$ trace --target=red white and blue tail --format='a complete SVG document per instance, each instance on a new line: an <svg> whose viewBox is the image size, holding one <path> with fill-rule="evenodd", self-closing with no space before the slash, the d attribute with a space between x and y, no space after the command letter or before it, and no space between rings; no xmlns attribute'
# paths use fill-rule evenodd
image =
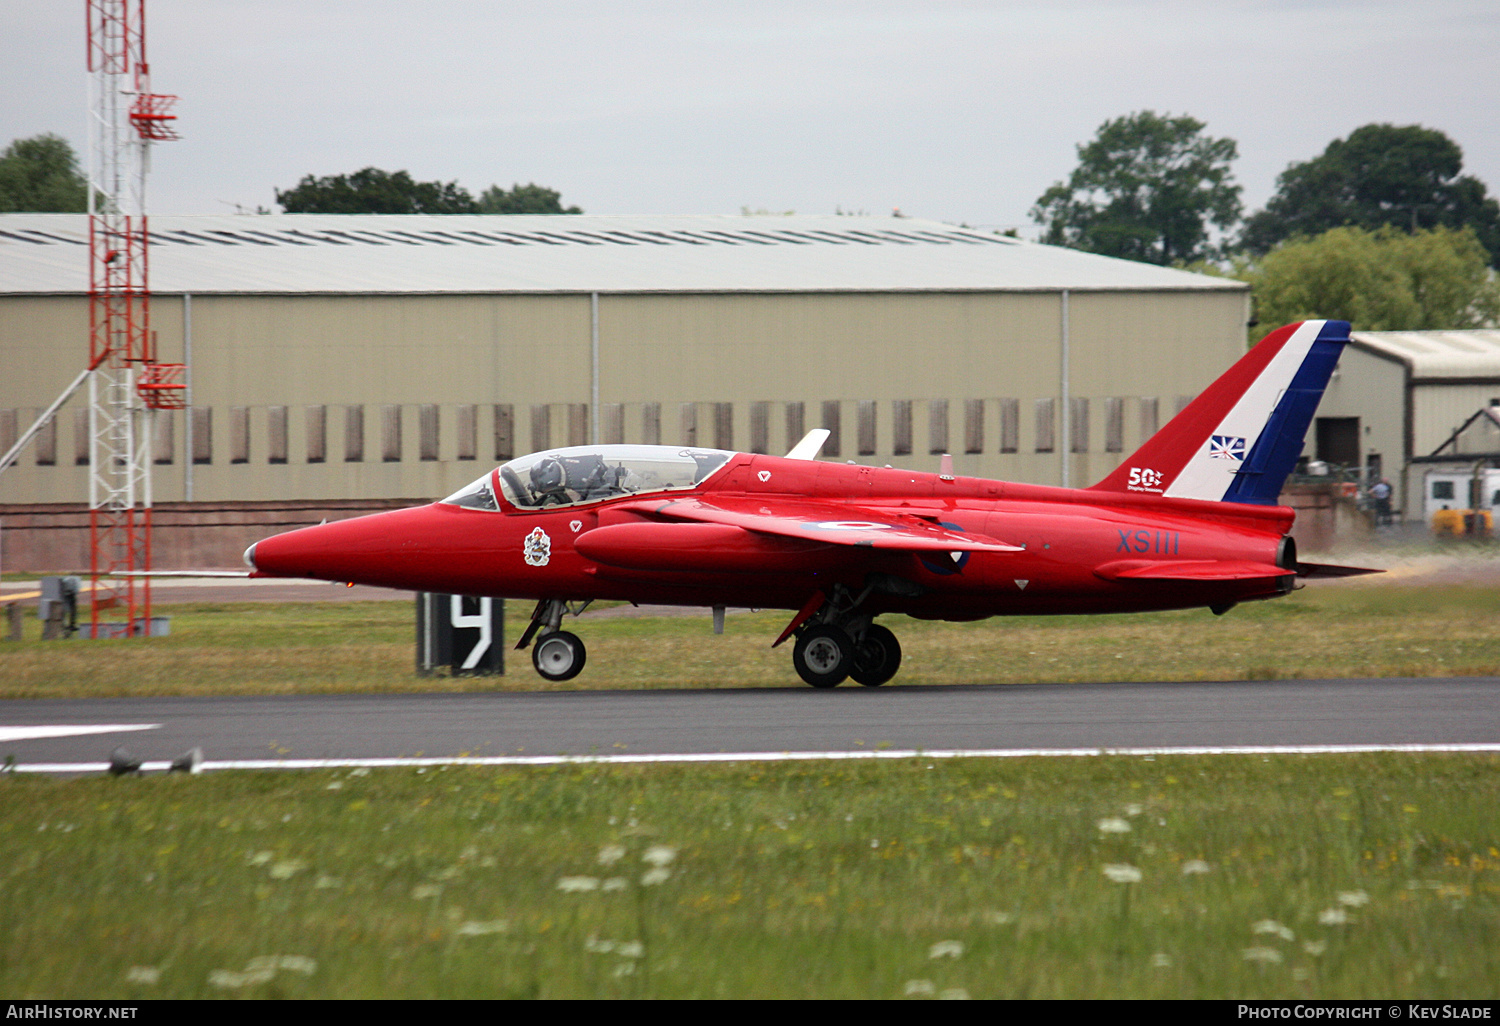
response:
<svg viewBox="0 0 1500 1026"><path fill-rule="evenodd" d="M1283 484L1301 454L1309 425L1349 336L1349 322L1310 320L1280 328L1268 335L1105 479L1093 487L1098 490L1147 493L1174 497L1275 506Z"/></svg>

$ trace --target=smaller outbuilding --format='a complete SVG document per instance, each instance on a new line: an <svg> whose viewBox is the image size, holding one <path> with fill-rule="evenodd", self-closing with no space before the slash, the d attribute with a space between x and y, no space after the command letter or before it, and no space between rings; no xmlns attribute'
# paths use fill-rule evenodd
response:
<svg viewBox="0 0 1500 1026"><path fill-rule="evenodd" d="M1389 482L1392 515L1410 522L1430 522L1432 512L1443 507L1468 508L1473 496L1455 485L1456 477L1473 476L1475 465L1500 456L1500 423L1490 411L1500 412L1500 330L1355 332L1318 411L1308 453L1313 459L1356 476L1367 492L1382 480ZM1494 488L1479 497L1482 506L1493 507Z"/></svg>

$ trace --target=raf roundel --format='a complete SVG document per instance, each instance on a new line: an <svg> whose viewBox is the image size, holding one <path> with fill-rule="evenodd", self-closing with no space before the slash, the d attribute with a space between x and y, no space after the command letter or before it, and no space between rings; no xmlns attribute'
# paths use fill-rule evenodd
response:
<svg viewBox="0 0 1500 1026"><path fill-rule="evenodd" d="M526 564L533 566L546 566L550 558L550 538L541 527L536 527L525 538L523 544L523 552Z"/></svg>

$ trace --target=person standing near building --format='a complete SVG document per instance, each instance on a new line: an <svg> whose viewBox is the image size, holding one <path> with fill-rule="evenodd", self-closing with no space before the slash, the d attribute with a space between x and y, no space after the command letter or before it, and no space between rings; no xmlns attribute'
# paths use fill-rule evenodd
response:
<svg viewBox="0 0 1500 1026"><path fill-rule="evenodd" d="M1383 478L1370 487L1369 494L1374 506L1376 526L1382 526L1389 525L1391 521L1391 511L1390 500L1392 489L1389 481Z"/></svg>

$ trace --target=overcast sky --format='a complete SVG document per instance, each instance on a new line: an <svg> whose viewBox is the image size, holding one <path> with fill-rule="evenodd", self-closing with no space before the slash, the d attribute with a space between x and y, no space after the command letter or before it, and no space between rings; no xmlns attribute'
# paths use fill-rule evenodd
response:
<svg viewBox="0 0 1500 1026"><path fill-rule="evenodd" d="M1420 124L1443 130L1464 148L1466 170L1500 192L1500 4L1493 0L1222 0L1200 3L1076 0L1045 2L672 2L413 0L146 0L154 91L179 94L181 141L156 147L147 205L156 213L222 213L274 204L274 188L291 188L302 176L347 173L371 165L426 180L456 180L476 195L489 185L536 181L597 214L738 213L743 207L810 214L865 210L1032 231L1028 212L1041 192L1073 170L1077 147L1105 120L1143 109L1194 116L1240 146L1235 169L1248 212L1264 204L1280 171L1366 123ZM85 152L84 0L0 0L0 141L54 131Z"/></svg>

